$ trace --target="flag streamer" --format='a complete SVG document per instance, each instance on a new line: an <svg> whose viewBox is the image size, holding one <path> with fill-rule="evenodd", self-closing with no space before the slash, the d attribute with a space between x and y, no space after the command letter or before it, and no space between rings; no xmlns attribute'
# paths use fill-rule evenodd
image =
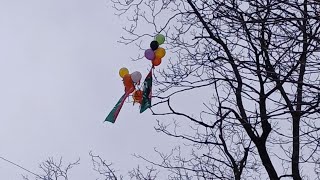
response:
<svg viewBox="0 0 320 180"><path fill-rule="evenodd" d="M115 106L108 115L105 120L106 121L113 123L115 123L116 119L117 118L122 107L125 101L125 100L129 95L130 94L128 90L119 100Z"/></svg>
<svg viewBox="0 0 320 180"><path fill-rule="evenodd" d="M144 112L146 110L151 107L152 88L152 67L149 73L145 79L144 83L143 84L143 96L141 105L140 109L140 113Z"/></svg>

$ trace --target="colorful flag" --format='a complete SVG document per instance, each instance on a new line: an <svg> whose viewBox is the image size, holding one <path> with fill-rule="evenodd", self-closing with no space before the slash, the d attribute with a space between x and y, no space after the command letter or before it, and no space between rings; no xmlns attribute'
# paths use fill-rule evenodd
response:
<svg viewBox="0 0 320 180"><path fill-rule="evenodd" d="M145 79L143 86L143 96L141 105L140 109L140 113L144 112L147 109L151 107L152 88L152 68L149 73Z"/></svg>
<svg viewBox="0 0 320 180"><path fill-rule="evenodd" d="M129 92L131 91L127 91L119 100L115 106L106 118L105 121L109 121L109 122L113 123L115 122L118 115L124 103L126 98L128 97L130 93Z"/></svg>

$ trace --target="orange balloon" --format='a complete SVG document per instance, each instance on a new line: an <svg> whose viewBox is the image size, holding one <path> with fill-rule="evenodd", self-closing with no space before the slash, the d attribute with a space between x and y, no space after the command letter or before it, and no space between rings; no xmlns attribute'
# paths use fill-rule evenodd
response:
<svg viewBox="0 0 320 180"><path fill-rule="evenodd" d="M155 58L163 58L165 56L166 52L164 48L159 47L159 49L158 47L155 51Z"/></svg>
<svg viewBox="0 0 320 180"><path fill-rule="evenodd" d="M157 57L153 60L152 61L153 66L157 66L160 65L162 61L161 58L157 58Z"/></svg>
<svg viewBox="0 0 320 180"><path fill-rule="evenodd" d="M133 82L130 74L126 74L123 78L123 82L125 87L129 87L133 86Z"/></svg>
<svg viewBox="0 0 320 180"><path fill-rule="evenodd" d="M131 93L135 90L135 86L133 85L129 87L125 87L125 92L130 94Z"/></svg>
<svg viewBox="0 0 320 180"><path fill-rule="evenodd" d="M134 100L134 102L136 102L141 103L142 101L143 95L143 91L141 90L136 90L135 93L134 91L132 96Z"/></svg>

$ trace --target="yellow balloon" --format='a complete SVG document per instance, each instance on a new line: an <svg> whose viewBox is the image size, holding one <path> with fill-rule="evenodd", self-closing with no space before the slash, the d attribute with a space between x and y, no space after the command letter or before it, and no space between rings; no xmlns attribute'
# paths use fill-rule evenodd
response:
<svg viewBox="0 0 320 180"><path fill-rule="evenodd" d="M159 49L158 47L155 51L155 57L158 58L163 58L165 56L166 52L164 48L159 47Z"/></svg>
<svg viewBox="0 0 320 180"><path fill-rule="evenodd" d="M120 69L119 72L120 77L122 78L126 75L130 73L129 72L127 68L124 67Z"/></svg>

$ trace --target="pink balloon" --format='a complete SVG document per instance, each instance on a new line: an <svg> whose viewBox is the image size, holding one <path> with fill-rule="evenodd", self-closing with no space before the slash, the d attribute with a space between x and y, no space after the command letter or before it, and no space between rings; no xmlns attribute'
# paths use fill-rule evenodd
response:
<svg viewBox="0 0 320 180"><path fill-rule="evenodd" d="M153 60L155 58L155 54L153 50L151 49L147 49L145 52L145 57L150 60Z"/></svg>

